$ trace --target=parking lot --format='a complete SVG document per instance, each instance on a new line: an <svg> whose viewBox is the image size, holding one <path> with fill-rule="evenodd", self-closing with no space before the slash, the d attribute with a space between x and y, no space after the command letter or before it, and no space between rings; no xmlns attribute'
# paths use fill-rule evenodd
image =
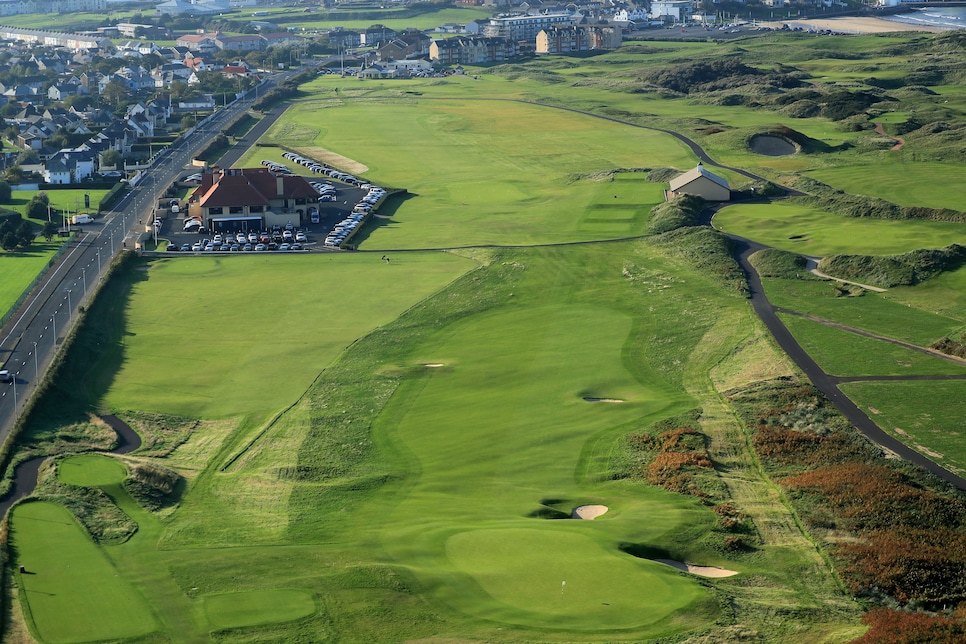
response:
<svg viewBox="0 0 966 644"><path fill-rule="evenodd" d="M343 247L387 194L383 189L330 167L292 153L286 153L291 161L308 167L320 175L318 181L311 177L305 177L319 193L317 221L301 222L294 212L292 221L283 226L277 225L267 230L251 228L249 222L242 221L238 230L207 230L200 227L185 231L187 208L182 201L177 214L168 211L167 216L158 218L160 222L157 231L158 240L169 240L168 252L303 252L313 250L335 250ZM274 174L292 174L285 165L264 160L263 164Z"/></svg>

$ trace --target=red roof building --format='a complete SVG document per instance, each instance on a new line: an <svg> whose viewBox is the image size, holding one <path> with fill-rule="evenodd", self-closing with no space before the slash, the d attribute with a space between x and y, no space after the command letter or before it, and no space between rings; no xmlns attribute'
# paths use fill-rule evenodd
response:
<svg viewBox="0 0 966 644"><path fill-rule="evenodd" d="M205 227L213 231L261 230L291 222L297 226L309 222L311 211L318 208L318 193L304 177L275 175L266 168L244 168L240 169L217 169L212 173L204 173L200 184L189 197L189 216L200 216Z"/></svg>

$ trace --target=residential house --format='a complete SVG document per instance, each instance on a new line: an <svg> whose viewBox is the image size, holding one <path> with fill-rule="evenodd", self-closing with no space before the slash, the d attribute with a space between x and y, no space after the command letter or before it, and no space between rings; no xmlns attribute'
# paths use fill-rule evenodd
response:
<svg viewBox="0 0 966 644"><path fill-rule="evenodd" d="M367 47L377 47L396 38L398 32L381 24L377 24L369 27L363 32L360 35L361 44Z"/></svg>
<svg viewBox="0 0 966 644"><path fill-rule="evenodd" d="M542 30L557 26L563 26L576 23L582 16L565 12L548 14L500 16L489 19L483 26L482 35L488 37L499 37L519 42L534 43L537 34Z"/></svg>
<svg viewBox="0 0 966 644"><path fill-rule="evenodd" d="M401 35L379 48L377 52L377 58L382 61L391 60L397 60L427 56L432 39L428 36L420 32L408 32Z"/></svg>
<svg viewBox="0 0 966 644"><path fill-rule="evenodd" d="M327 38L331 44L341 47L358 47L361 42L361 35L357 32L338 28L328 33Z"/></svg>
<svg viewBox="0 0 966 644"><path fill-rule="evenodd" d="M615 26L599 25L554 27L541 31L536 38L536 54L559 54L600 49L615 49L619 47L621 42L621 29Z"/></svg>
<svg viewBox="0 0 966 644"><path fill-rule="evenodd" d="M93 176L96 156L90 149L65 149L59 151L44 162L44 169L43 173L45 182L52 184L61 184L78 183Z"/></svg>

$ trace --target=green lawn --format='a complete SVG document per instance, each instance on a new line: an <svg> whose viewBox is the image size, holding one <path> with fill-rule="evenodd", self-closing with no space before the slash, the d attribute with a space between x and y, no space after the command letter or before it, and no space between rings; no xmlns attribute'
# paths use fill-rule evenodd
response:
<svg viewBox="0 0 966 644"><path fill-rule="evenodd" d="M966 210L966 167L958 163L942 163L916 162L908 155L904 158L872 164L857 163L840 167L810 170L807 175L841 190L856 194L876 196L901 205ZM943 186L939 190L930 183L938 176L943 177Z"/></svg>
<svg viewBox="0 0 966 644"><path fill-rule="evenodd" d="M860 297L842 296L831 282L764 278L763 282L770 301L777 306L800 312L814 315L835 322L862 329L922 346L928 346L942 337L957 337L963 330L964 320L918 308L899 302L885 294L866 292Z"/></svg>
<svg viewBox="0 0 966 644"><path fill-rule="evenodd" d="M68 511L60 505L46 502L33 502L18 506L12 513L10 532L16 564L26 566L27 574L15 574L22 604L35 633L41 641L51 644L112 640L141 637L158 630L159 625L149 605L99 547L95 545Z"/></svg>
<svg viewBox="0 0 966 644"><path fill-rule="evenodd" d="M311 592L293 589L266 590L206 596L204 600L204 610L212 629L239 628L296 620L310 615L317 610Z"/></svg>
<svg viewBox="0 0 966 644"><path fill-rule="evenodd" d="M828 326L796 316L784 314L780 317L802 346L828 374L841 376L896 375L966 375L966 365L946 360L882 341Z"/></svg>
<svg viewBox="0 0 966 644"><path fill-rule="evenodd" d="M561 242L642 235L648 210L663 199L662 186L646 182L643 177L626 177L616 184L591 178L574 180L577 176L622 168L672 166L687 168L694 163L685 146L665 135L554 109L509 102L407 101L370 102L310 101L292 108L265 138L286 143L311 155L313 148L325 148L368 166L365 177L383 186L406 188L415 198L390 202L381 210L392 218L379 220L358 238L368 248L377 249ZM257 163L265 150L254 150L245 163ZM527 132L528 144L524 149L515 144L522 131ZM473 162L454 163L454 155Z"/></svg>
<svg viewBox="0 0 966 644"><path fill-rule="evenodd" d="M63 242L56 239L49 243L41 239L37 240L27 249L8 252L0 250L0 274L4 275L0 283L0 317L3 317L20 298L41 272L45 269L61 247Z"/></svg>
<svg viewBox="0 0 966 644"><path fill-rule="evenodd" d="M62 216L81 212L87 212L96 213L100 200L110 191L102 189L93 190L83 189L58 189L43 191L48 195L52 213L52 220L59 224L63 223ZM9 205L11 209L24 213L25 207L39 191L14 191ZM89 195L90 203L90 208L84 208L84 195ZM39 225L47 221L46 216L45 218L32 220Z"/></svg>
<svg viewBox="0 0 966 644"><path fill-rule="evenodd" d="M866 218L852 218L795 203L772 203L768 204L736 204L723 209L715 216L714 223L721 230L748 238L764 244L804 255L821 256L836 254L859 254L882 255L899 254L921 248L938 248L954 243L966 243L966 224L946 222L889 220Z"/></svg>
<svg viewBox="0 0 966 644"><path fill-rule="evenodd" d="M104 394L103 403L114 409L137 409L192 417L221 418L277 409L296 401L308 385L346 346L366 332L393 319L400 312L473 266L471 261L440 253L397 255L389 266L370 254L340 256L327 254L293 257L181 258L151 262L146 281L136 281L125 322L139 332L123 338L118 361L107 366L113 384ZM379 289L359 285L379 283Z"/></svg>
<svg viewBox="0 0 966 644"><path fill-rule="evenodd" d="M963 418L966 413L966 382L960 381L942 382L859 382L842 385L842 390L870 415L879 426L948 469L963 475L966 471L966 443L963 439Z"/></svg>

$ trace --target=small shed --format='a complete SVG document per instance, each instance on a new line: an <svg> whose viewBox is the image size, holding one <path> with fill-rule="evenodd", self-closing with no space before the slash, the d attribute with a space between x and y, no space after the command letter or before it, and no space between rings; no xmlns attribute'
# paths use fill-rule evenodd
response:
<svg viewBox="0 0 966 644"><path fill-rule="evenodd" d="M724 179L707 170L699 163L695 168L671 180L669 186L668 199L672 199L679 194L688 194L701 197L709 201L730 201L731 192L728 182Z"/></svg>

